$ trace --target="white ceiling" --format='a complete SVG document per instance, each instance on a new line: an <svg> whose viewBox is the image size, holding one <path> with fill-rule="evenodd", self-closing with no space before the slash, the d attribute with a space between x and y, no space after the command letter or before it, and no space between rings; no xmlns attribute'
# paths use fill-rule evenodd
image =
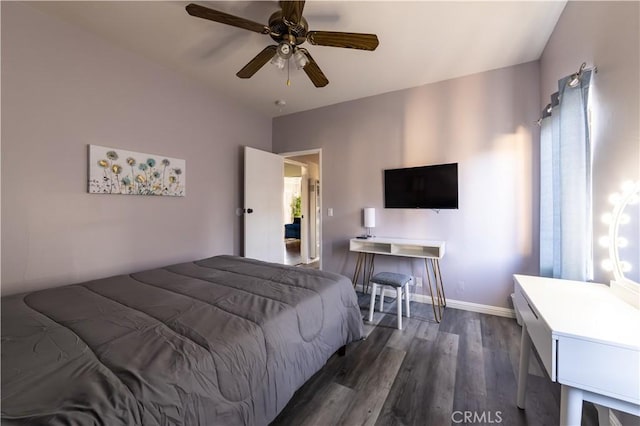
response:
<svg viewBox="0 0 640 426"><path fill-rule="evenodd" d="M291 86L286 86L287 74L268 63L250 79L239 79L234 74L273 40L268 36L189 16L184 9L188 2L172 1L107 1L93 2L60 1L33 2L29 4L89 30L117 44L206 84L222 94L272 117L522 63L538 59L567 1L334 1L308 0L303 13L311 30L376 33L381 43L375 52L305 45L330 81L325 88L315 88L302 71L291 65ZM201 5L267 24L269 16L279 7L277 1L194 1ZM279 99L287 101L285 108L278 108L274 102Z"/></svg>

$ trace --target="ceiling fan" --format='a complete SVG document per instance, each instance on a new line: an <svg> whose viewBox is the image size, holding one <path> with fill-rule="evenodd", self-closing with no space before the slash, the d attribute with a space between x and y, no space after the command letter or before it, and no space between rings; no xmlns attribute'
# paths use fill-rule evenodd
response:
<svg viewBox="0 0 640 426"><path fill-rule="evenodd" d="M268 46L259 53L236 74L239 78L250 78L269 61L282 70L292 56L298 68L302 68L312 82L317 87L325 87L329 81L310 54L308 50L299 46L306 41L313 45L358 49L371 51L375 50L379 43L377 36L372 34L326 31L309 31L307 20L302 16L305 0L297 1L280 1L281 10L276 11L270 16L268 26L256 22L192 3L186 6L186 10L189 15L229 25L270 36L278 44Z"/></svg>

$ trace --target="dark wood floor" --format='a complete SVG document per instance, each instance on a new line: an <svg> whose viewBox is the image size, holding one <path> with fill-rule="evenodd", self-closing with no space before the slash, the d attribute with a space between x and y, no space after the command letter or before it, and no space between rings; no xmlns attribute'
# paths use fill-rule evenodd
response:
<svg viewBox="0 0 640 426"><path fill-rule="evenodd" d="M297 266L305 268L319 269L319 259L317 259L308 263L303 263L302 259L300 246L301 240L299 239L285 239L285 255L284 264L293 266Z"/></svg>
<svg viewBox="0 0 640 426"><path fill-rule="evenodd" d="M505 318L447 308L440 324L435 323L430 305L411 302L412 319L403 318L403 331L396 330L395 300L389 297L383 314L375 313L374 325L364 324L369 337L348 346L346 356L334 355L323 369L310 379L295 395L272 425L439 425L460 424L557 425L559 420L560 387L545 376L537 358L531 357L525 411L515 407L521 330L514 319ZM597 425L597 412L591 404L584 404L582 425ZM362 316L367 318L369 297L359 294ZM465 412L472 412L466 416L471 422L464 422Z"/></svg>
<svg viewBox="0 0 640 426"><path fill-rule="evenodd" d="M297 265L302 262L300 246L300 239L295 239L289 238L291 239L285 239L285 253L284 251L285 259L285 265Z"/></svg>

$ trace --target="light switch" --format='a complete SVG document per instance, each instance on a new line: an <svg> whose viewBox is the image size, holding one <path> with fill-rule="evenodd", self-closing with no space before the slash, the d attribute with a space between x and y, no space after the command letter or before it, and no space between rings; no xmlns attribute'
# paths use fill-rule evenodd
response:
<svg viewBox="0 0 640 426"><path fill-rule="evenodd" d="M333 215L333 208L328 208L327 211L327 215L330 217L334 216Z"/></svg>

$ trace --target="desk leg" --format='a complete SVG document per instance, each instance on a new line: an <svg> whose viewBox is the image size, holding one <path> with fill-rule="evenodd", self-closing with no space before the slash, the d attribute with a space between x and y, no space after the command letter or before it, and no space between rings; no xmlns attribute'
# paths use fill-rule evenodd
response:
<svg viewBox="0 0 640 426"><path fill-rule="evenodd" d="M357 288L357 281L359 277L360 273L360 270L362 262L362 253L358 253L358 254L355 267L353 281L354 288Z"/></svg>
<svg viewBox="0 0 640 426"><path fill-rule="evenodd" d="M517 404L518 408L523 409L525 408L525 394L528 372L531 347L531 340L524 322L522 327L519 369L517 395Z"/></svg>
<svg viewBox="0 0 640 426"><path fill-rule="evenodd" d="M366 290L363 291L366 293L369 287L372 276L373 276L374 266L375 253L371 253L370 255L370 259L368 269L367 271L366 259L366 255L367 255L365 252L365 270L363 278L365 280L366 284ZM364 282L363 285L364 287Z"/></svg>
<svg viewBox="0 0 640 426"><path fill-rule="evenodd" d="M435 304L436 306L436 301L434 298L433 292L432 288L430 275L428 267L427 259L425 259L425 264L426 276L428 281L428 285L432 303L432 307L434 315L436 322L440 322L438 320L438 316L437 314Z"/></svg>
<svg viewBox="0 0 640 426"><path fill-rule="evenodd" d="M434 259L424 259L424 266L427 277L427 283L429 286L429 293L431 296L431 306L433 309L433 316L437 322L442 321L442 311L446 303L444 296L444 291L442 288L442 279L438 280L440 268L438 263L434 263ZM433 270L433 274L436 296L433 296L433 289L431 285L431 274L429 271L429 260L431 260L431 269Z"/></svg>
<svg viewBox="0 0 640 426"><path fill-rule="evenodd" d="M561 384L561 396L560 419L560 426L580 426L581 422L583 395L582 390Z"/></svg>
<svg viewBox="0 0 640 426"><path fill-rule="evenodd" d="M356 262L353 279L352 281L355 289L356 287L357 289L357 280L359 277L362 266L364 253L360 252L358 252L358 256ZM364 282L363 284L363 292L364 290Z"/></svg>
<svg viewBox="0 0 640 426"><path fill-rule="evenodd" d="M441 272L439 264L439 259L432 259L434 270L434 276L436 276L436 272L437 270L436 286L439 281L439 283L442 301L442 306L446 308L446 297L444 291L443 283L441 275Z"/></svg>

